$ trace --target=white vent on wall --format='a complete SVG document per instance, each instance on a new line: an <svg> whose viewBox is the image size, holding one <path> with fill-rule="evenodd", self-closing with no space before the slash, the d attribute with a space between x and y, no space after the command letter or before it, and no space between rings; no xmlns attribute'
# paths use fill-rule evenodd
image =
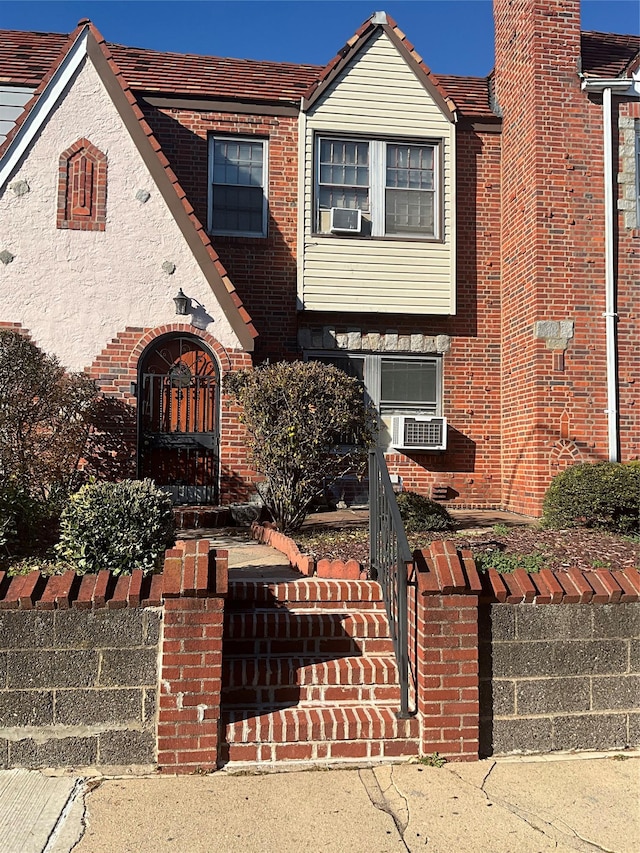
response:
<svg viewBox="0 0 640 853"><path fill-rule="evenodd" d="M336 233L359 233L361 230L361 209L342 208L332 207L331 210L330 231Z"/></svg>
<svg viewBox="0 0 640 853"><path fill-rule="evenodd" d="M447 418L434 416L417 416L393 416L392 421L392 444L394 448L404 450L445 450L447 445Z"/></svg>

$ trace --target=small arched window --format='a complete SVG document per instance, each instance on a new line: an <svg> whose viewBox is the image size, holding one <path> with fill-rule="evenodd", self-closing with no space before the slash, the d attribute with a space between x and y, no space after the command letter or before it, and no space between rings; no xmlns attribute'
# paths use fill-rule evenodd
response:
<svg viewBox="0 0 640 853"><path fill-rule="evenodd" d="M57 222L57 228L95 231L105 231L106 216L107 156L85 138L81 138L61 154L59 162L59 176Z"/></svg>

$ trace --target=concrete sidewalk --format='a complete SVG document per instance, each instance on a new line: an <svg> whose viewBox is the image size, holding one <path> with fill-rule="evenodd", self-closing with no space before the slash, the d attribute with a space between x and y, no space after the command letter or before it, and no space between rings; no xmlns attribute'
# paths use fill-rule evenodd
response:
<svg viewBox="0 0 640 853"><path fill-rule="evenodd" d="M578 756L490 760L469 764L450 763L439 769L415 763L356 770L302 771L257 775L231 775L221 772L209 776L90 779L84 798L80 797L57 824L55 835L44 845L27 848L50 853L239 853L274 851L278 853L403 853L537 853L553 851L636 853L640 848L640 753L594 757ZM7 835L0 840L2 853L26 848L11 846ZM46 839L52 834L34 825L31 836Z"/></svg>

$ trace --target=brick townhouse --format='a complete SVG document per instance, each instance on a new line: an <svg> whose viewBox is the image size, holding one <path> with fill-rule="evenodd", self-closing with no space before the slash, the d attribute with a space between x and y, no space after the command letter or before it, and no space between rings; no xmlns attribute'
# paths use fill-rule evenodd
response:
<svg viewBox="0 0 640 853"><path fill-rule="evenodd" d="M427 53L424 61L397 24L381 11L372 15L325 67L158 52L107 43L92 23L82 20L72 34L1 31L0 37L0 208L0 321L22 331L72 370L88 370L103 391L104 452L93 462L103 475L154 476L181 503L204 504L243 499L251 492L253 476L246 463L238 415L220 385L225 373L267 360L314 358L334 363L361 379L380 416L380 437L390 470L407 487L465 506L496 507L537 514L551 476L574 461L640 458L640 38L581 31L579 0L495 0L496 63L489 77L440 76L428 69L428 35L411 34Z"/></svg>

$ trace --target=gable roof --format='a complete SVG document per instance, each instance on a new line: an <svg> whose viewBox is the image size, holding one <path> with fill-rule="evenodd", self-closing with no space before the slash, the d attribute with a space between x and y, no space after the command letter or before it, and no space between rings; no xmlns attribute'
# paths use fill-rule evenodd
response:
<svg viewBox="0 0 640 853"><path fill-rule="evenodd" d="M586 31L581 33L582 73L589 77L611 78L628 76L636 67L640 58L640 36Z"/></svg>
<svg viewBox="0 0 640 853"><path fill-rule="evenodd" d="M0 150L0 173L5 183L12 168L11 164L24 153L59 99L61 88L86 55L90 58L129 133L211 288L220 306L244 349L251 352L257 333L245 308L201 223L196 216L177 178L112 56L102 35L89 21L81 21L76 29L66 41L62 54L43 77L40 84Z"/></svg>
<svg viewBox="0 0 640 853"><path fill-rule="evenodd" d="M318 77L305 92L302 109L307 110L317 101L368 42L379 31L383 31L402 55L409 67L424 87L432 96L445 116L451 120L457 107L453 100L448 96L435 75L433 75L404 33L390 17L383 12L377 12L364 22L356 32L336 55L322 70Z"/></svg>

